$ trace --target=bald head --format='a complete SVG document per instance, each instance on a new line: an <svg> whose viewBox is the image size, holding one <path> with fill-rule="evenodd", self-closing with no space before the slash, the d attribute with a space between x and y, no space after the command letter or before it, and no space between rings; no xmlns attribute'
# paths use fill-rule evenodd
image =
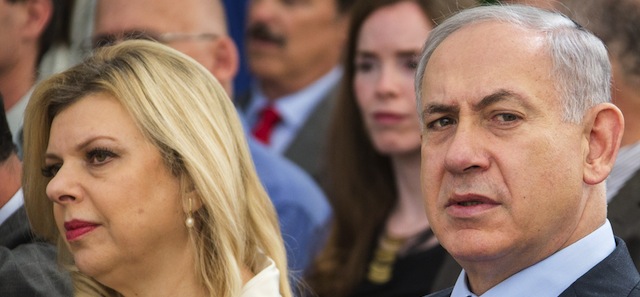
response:
<svg viewBox="0 0 640 297"><path fill-rule="evenodd" d="M132 32L144 32L151 36L159 36L170 33L176 36L217 36L217 38L180 38L164 41L164 43L190 56L207 68L220 82L229 93L231 89L231 82L237 71L238 65L238 58L237 49L234 43L228 36L224 9L221 0L99 0L97 5L94 31L93 36L120 36Z"/></svg>

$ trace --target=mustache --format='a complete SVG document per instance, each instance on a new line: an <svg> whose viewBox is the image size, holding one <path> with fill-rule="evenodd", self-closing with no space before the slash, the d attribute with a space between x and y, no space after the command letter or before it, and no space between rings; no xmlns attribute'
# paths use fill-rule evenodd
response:
<svg viewBox="0 0 640 297"><path fill-rule="evenodd" d="M264 41L272 42L282 47L286 44L286 39L282 36L274 32L264 23L259 22L249 26L246 31L246 37L252 39L256 39Z"/></svg>

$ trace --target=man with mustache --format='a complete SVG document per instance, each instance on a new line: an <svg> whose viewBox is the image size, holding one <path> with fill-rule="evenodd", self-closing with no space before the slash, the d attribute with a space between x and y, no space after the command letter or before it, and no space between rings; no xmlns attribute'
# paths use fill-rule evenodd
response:
<svg viewBox="0 0 640 297"><path fill-rule="evenodd" d="M172 47L192 57L210 71L231 95L232 80L236 73L238 65L238 54L235 44L227 34L226 19L223 6L220 0L186 0L182 1L164 0L103 0L97 2L95 23L92 44L96 47L117 43L125 39L153 39ZM249 147L259 176L277 211L288 258L289 268L295 273L302 273L314 256L325 233L331 212L329 205L321 190L305 172L287 160L276 154L271 153L259 143L249 140Z"/></svg>
<svg viewBox="0 0 640 297"><path fill-rule="evenodd" d="M428 218L434 232L443 246L464 268L454 287L430 296L640 296L640 278L623 240L614 236L607 215L605 180L611 171L621 142L624 125L622 113L610 100L611 68L605 46L597 37L563 15L527 6L495 5L465 10L436 27L427 40L416 74L416 88L419 114L422 121L422 189Z"/></svg>
<svg viewBox="0 0 640 297"><path fill-rule="evenodd" d="M255 138L269 146L271 150L283 155L304 169L318 180L321 174L321 159L324 153L326 133L335 90L342 73L339 63L348 23L348 12L354 0L296 0L292 1L278 0L250 0L247 19L246 50L249 68L255 78L255 82L250 94L237 98L237 103L245 113Z"/></svg>

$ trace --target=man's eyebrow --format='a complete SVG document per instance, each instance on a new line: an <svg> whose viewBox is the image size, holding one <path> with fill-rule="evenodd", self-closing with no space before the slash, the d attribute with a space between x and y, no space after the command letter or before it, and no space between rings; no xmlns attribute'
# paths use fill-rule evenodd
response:
<svg viewBox="0 0 640 297"><path fill-rule="evenodd" d="M484 97L477 103L473 105L472 109L475 111L479 111L498 102L510 100L516 101L523 106L528 109L534 109L524 97L514 92L505 89L501 89L497 91ZM422 113L423 118L431 114L456 114L460 112L460 107L456 105L436 104L427 104Z"/></svg>
<svg viewBox="0 0 640 297"><path fill-rule="evenodd" d="M501 101L512 100L516 101L523 106L528 109L532 108L528 102L520 95L511 91L503 89L501 89L491 94L486 96L479 102L473 105L472 109L475 111L479 111Z"/></svg>
<svg viewBox="0 0 640 297"><path fill-rule="evenodd" d="M459 112L460 109L459 106L454 105L438 104L429 104L424 108L423 113L423 115L433 114L440 113L454 114Z"/></svg>

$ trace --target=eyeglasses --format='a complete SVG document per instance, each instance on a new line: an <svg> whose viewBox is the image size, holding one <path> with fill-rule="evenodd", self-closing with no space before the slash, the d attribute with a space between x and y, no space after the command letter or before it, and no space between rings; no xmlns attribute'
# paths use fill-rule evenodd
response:
<svg viewBox="0 0 640 297"><path fill-rule="evenodd" d="M131 31L129 32L125 32L117 35L111 34L103 34L95 36L85 43L84 48L89 50L114 45L126 40L147 40L156 41L165 44L183 41L209 41L217 39L219 36L213 33L189 33L171 32L158 34L144 31Z"/></svg>

